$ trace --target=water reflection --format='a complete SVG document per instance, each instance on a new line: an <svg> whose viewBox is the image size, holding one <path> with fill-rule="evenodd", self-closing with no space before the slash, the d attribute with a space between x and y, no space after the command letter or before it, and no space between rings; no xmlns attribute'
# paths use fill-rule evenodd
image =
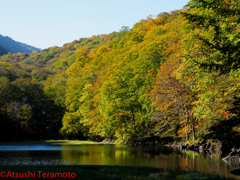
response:
<svg viewBox="0 0 240 180"><path fill-rule="evenodd" d="M185 151L183 150L165 147L158 147L150 148L136 147L124 145L114 145L92 144L86 144L84 145L24 145L0 146L0 164L4 165L21 164L27 165L62 164L73 165L71 164L94 165L118 165L141 166L147 166L163 168L171 168L173 169L177 167L186 168L190 170L195 170L203 172L208 172L217 173L223 176L236 178L236 176L230 174L229 171L240 167L228 164L221 160L221 155L217 154L198 153L193 151Z"/></svg>

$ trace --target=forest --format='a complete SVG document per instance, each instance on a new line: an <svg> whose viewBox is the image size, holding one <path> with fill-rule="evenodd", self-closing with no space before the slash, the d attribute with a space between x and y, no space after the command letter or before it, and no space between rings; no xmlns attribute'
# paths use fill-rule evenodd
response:
<svg viewBox="0 0 240 180"><path fill-rule="evenodd" d="M240 5L238 0L191 0L183 9L170 12L163 12L155 16L150 16L138 22L131 28L123 26L119 32L115 32L93 36L89 38L82 38L66 44L61 47L53 47L29 54L25 53L8 53L0 57L0 141L14 141L30 139L46 139L57 138L80 139L107 139L120 143L130 143L147 139L175 141L189 141L193 142L208 139L215 141L230 141L234 144L240 137L240 113L239 109L240 97Z"/></svg>

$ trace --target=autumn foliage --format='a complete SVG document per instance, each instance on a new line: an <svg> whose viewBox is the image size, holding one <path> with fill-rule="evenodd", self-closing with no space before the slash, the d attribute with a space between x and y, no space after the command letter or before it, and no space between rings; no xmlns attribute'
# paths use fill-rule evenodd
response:
<svg viewBox="0 0 240 180"><path fill-rule="evenodd" d="M151 16L136 23L132 28L124 27L118 32L78 39L61 47L53 47L30 54L7 54L0 57L0 75L5 77L12 82L20 83L19 79L31 79L31 83L43 84L44 96L62 110L55 119L57 123L61 120L62 126L59 130L62 136L72 138L94 137L107 138L121 142L133 142L152 137L171 137L175 139L195 140L209 133L211 127L219 125L221 121L237 118L238 114L232 110L239 98L240 76L240 61L239 4L237 0L191 0L184 9L160 14L155 17ZM34 120L26 115L31 109L21 101L21 107L19 111L24 112L25 116L18 116L24 127ZM6 119L11 119L10 126L16 117L11 117L6 114L7 110L3 108L0 113ZM8 104L9 108L14 101L5 99L3 104ZM52 120L47 128L54 126ZM1 79L2 86L6 79ZM236 129L240 126L235 123Z"/></svg>

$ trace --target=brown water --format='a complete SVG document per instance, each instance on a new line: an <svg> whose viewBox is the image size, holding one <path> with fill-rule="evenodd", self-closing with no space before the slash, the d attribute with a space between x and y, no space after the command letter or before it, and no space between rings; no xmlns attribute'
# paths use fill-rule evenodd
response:
<svg viewBox="0 0 240 180"><path fill-rule="evenodd" d="M238 176L231 175L229 172L240 167L238 166L229 164L223 161L221 156L217 154L202 154L192 151L181 151L177 148L161 147L148 148L123 145L114 145L92 144L82 144L80 145L0 145L0 165L7 165L15 164L28 165L60 164L71 165L75 164L86 165L86 164L93 165L107 165L142 166L147 166L163 168L169 168L173 169L177 167L185 168L198 171L216 173L222 176L238 178Z"/></svg>

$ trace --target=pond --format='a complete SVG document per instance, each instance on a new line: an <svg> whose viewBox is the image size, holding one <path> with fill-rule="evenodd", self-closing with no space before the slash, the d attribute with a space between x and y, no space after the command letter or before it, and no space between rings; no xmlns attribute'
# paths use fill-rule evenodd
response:
<svg viewBox="0 0 240 180"><path fill-rule="evenodd" d="M178 148L162 147L153 147L149 148L145 147L139 147L124 145L115 145L93 144L81 144L77 145L65 144L46 144L36 144L32 145L0 145L0 165L38 165L51 164L58 165L56 164L72 165L76 164L85 165L112 165L135 166L145 166L174 169L176 167L186 168L190 170L194 170L204 172L216 173L226 177L237 177L228 173L234 169L239 168L239 166L230 165L223 161L221 156L217 154L203 154L192 151L183 151Z"/></svg>

